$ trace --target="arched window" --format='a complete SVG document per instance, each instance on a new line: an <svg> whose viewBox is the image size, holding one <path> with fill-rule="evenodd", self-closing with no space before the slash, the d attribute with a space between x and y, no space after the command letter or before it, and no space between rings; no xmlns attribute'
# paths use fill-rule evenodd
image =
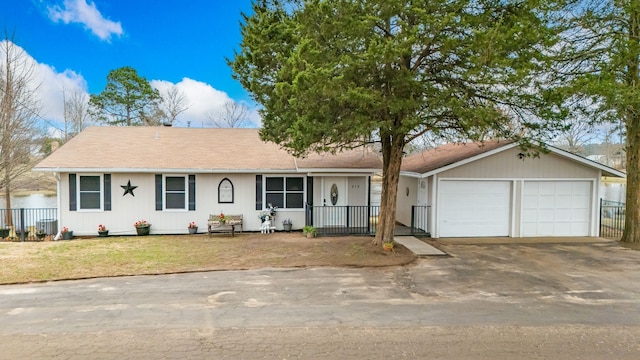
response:
<svg viewBox="0 0 640 360"><path fill-rule="evenodd" d="M228 178L224 178L219 184L218 189L218 203L234 203L234 190L232 182Z"/></svg>

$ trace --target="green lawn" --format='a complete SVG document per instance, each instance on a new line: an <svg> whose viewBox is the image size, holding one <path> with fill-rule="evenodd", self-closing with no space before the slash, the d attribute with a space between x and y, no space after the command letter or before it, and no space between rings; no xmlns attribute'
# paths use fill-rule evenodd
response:
<svg viewBox="0 0 640 360"><path fill-rule="evenodd" d="M94 238L65 241L23 242L0 242L0 284L127 275L172 273L198 271L244 269L271 267L333 266L378 266L406 264L414 259L413 254L399 245L394 253L385 253L378 247L371 245L370 237L335 237L307 239L299 233L288 233L264 234L246 233L235 236L217 235L210 237L206 235L146 236Z"/></svg>

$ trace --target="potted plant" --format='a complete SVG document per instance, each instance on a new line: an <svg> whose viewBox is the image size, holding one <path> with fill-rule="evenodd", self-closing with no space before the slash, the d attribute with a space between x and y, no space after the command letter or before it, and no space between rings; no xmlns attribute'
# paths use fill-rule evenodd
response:
<svg viewBox="0 0 640 360"><path fill-rule="evenodd" d="M29 230L17 229L16 230L16 237L21 241L29 237ZM24 238L22 237L24 234Z"/></svg>
<svg viewBox="0 0 640 360"><path fill-rule="evenodd" d="M291 231L292 227L292 223L291 219L286 219L282 221L284 231L289 232Z"/></svg>
<svg viewBox="0 0 640 360"><path fill-rule="evenodd" d="M5 227L1 227L0 230L0 238L4 239L8 237L10 232L10 229Z"/></svg>
<svg viewBox="0 0 640 360"><path fill-rule="evenodd" d="M312 238L316 236L317 229L313 226L309 225L307 225L303 227L303 232L306 236L308 238Z"/></svg>
<svg viewBox="0 0 640 360"><path fill-rule="evenodd" d="M188 228L189 234L193 234L197 233L198 227L196 223L192 221L188 224Z"/></svg>
<svg viewBox="0 0 640 360"><path fill-rule="evenodd" d="M107 229L105 225L99 223L98 230L99 237L104 237L108 236L108 234L109 230Z"/></svg>
<svg viewBox="0 0 640 360"><path fill-rule="evenodd" d="M145 220L140 220L135 222L134 226L136 230L138 236L142 236L149 235L150 231L150 228L151 224L150 224Z"/></svg>
<svg viewBox="0 0 640 360"><path fill-rule="evenodd" d="M73 231L70 231L67 227L63 227L61 231L62 239L63 240L71 240L73 237Z"/></svg>
<svg viewBox="0 0 640 360"><path fill-rule="evenodd" d="M221 225L225 224L229 219L222 211L218 216L218 220Z"/></svg>
<svg viewBox="0 0 640 360"><path fill-rule="evenodd" d="M36 232L36 236L39 241L42 241L46 236L47 235L44 229L38 229Z"/></svg>
<svg viewBox="0 0 640 360"><path fill-rule="evenodd" d="M388 241L383 243L383 250L386 251L392 251L394 247L394 242L392 241Z"/></svg>

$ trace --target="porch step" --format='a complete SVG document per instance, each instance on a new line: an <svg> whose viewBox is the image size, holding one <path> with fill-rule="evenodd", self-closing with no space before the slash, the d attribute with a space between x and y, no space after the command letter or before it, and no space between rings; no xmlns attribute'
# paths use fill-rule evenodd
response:
<svg viewBox="0 0 640 360"><path fill-rule="evenodd" d="M413 236L395 236L394 241L404 246L418 256L443 256L447 254L436 248L420 240Z"/></svg>

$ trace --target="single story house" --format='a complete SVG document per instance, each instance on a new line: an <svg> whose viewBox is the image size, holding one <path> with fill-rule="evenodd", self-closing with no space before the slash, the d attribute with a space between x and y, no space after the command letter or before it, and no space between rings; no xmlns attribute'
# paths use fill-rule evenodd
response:
<svg viewBox="0 0 640 360"><path fill-rule="evenodd" d="M404 224L413 223L434 237L527 237L598 236L599 224L599 189L602 176L615 177L627 177L623 172L585 158L551 146L536 156L527 156L516 143L492 141L483 143L449 144L406 157L403 162L397 201L397 220Z"/></svg>
<svg viewBox="0 0 640 360"><path fill-rule="evenodd" d="M274 222L277 229L283 229L282 220L291 219L294 229L301 229L306 222L305 205L346 205L369 206L370 179L381 167L381 161L377 155L365 148L335 154L312 154L303 158L296 158L275 144L262 141L256 129L184 128L164 127L89 127L39 163L33 170L54 173L57 180L58 228L66 227L77 235L97 235L98 224L105 224L111 235L135 235L134 222L146 219L151 225L151 234L186 234L189 222L196 222L200 232L205 232L210 214L243 215L243 231L259 231L261 226L260 212L271 204L279 208ZM316 217L313 225L320 226L336 219Z"/></svg>

